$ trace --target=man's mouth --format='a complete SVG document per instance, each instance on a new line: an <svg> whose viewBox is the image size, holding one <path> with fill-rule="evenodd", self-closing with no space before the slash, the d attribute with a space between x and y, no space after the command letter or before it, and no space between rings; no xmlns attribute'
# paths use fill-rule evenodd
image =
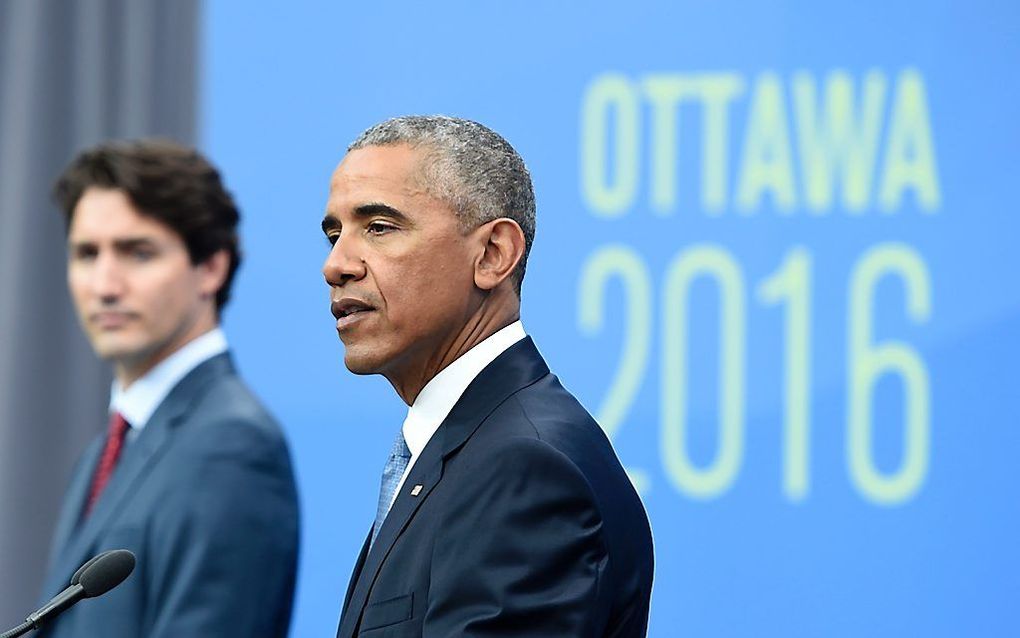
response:
<svg viewBox="0 0 1020 638"><path fill-rule="evenodd" d="M374 310L374 308L360 300L347 298L331 301L331 312L337 320L337 328L340 329L347 327L360 319L366 314Z"/></svg>
<svg viewBox="0 0 1020 638"><path fill-rule="evenodd" d="M116 329L124 326L134 317L133 313L125 312L105 311L95 313L90 316L91 322L101 329Z"/></svg>

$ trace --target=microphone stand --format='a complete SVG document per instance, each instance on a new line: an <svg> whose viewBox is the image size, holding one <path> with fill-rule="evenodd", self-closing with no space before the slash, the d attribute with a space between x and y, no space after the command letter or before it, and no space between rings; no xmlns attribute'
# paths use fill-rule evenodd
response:
<svg viewBox="0 0 1020 638"><path fill-rule="evenodd" d="M130 551L121 549L106 551L92 558L76 571L71 580L71 585L63 590L34 612L20 625L1 634L0 638L15 638L35 629L83 599L96 597L104 594L121 583L133 571L135 564L135 557Z"/></svg>
<svg viewBox="0 0 1020 638"><path fill-rule="evenodd" d="M34 624L30 621L26 621L20 625L1 634L0 633L0 638L15 638L26 633L34 628Z"/></svg>

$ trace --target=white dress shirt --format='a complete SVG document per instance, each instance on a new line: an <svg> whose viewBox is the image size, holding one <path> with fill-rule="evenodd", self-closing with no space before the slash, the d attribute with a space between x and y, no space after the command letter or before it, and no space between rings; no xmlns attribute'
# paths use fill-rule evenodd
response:
<svg viewBox="0 0 1020 638"><path fill-rule="evenodd" d="M401 430L411 454L408 465L394 493L394 501L420 454L470 384L484 368L506 350L526 336L522 323L518 320L493 334L469 350L441 371L425 385L409 408Z"/></svg>
<svg viewBox="0 0 1020 638"><path fill-rule="evenodd" d="M159 406L179 381L200 364L228 349L227 340L221 328L217 327L193 340L159 363L148 372L125 389L118 381L114 380L111 391L110 412L119 412L130 425L129 437L137 436Z"/></svg>

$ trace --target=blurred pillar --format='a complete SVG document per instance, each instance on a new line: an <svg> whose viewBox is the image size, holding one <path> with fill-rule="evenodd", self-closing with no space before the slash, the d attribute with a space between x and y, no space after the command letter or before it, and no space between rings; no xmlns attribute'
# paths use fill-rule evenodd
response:
<svg viewBox="0 0 1020 638"><path fill-rule="evenodd" d="M109 367L96 359L77 324L65 284L66 253L63 220L48 196L55 177L80 149L106 139L159 135L192 144L195 137L199 0L5 0L0 3L0 631L24 619L38 599L52 528L74 462L88 440L105 427L110 377Z"/></svg>

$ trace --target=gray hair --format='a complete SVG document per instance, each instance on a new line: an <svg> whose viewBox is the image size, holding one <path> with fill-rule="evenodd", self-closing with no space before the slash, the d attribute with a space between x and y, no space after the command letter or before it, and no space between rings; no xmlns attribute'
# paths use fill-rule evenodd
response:
<svg viewBox="0 0 1020 638"><path fill-rule="evenodd" d="M521 227L525 240L524 253L513 275L515 288L519 296L535 231L535 198L531 178L522 158L505 139L490 129L474 121L438 115L396 117L370 127L349 145L348 152L366 147L405 144L428 153L421 163L423 185L429 193L450 205L456 212L465 231L499 218L510 218Z"/></svg>

